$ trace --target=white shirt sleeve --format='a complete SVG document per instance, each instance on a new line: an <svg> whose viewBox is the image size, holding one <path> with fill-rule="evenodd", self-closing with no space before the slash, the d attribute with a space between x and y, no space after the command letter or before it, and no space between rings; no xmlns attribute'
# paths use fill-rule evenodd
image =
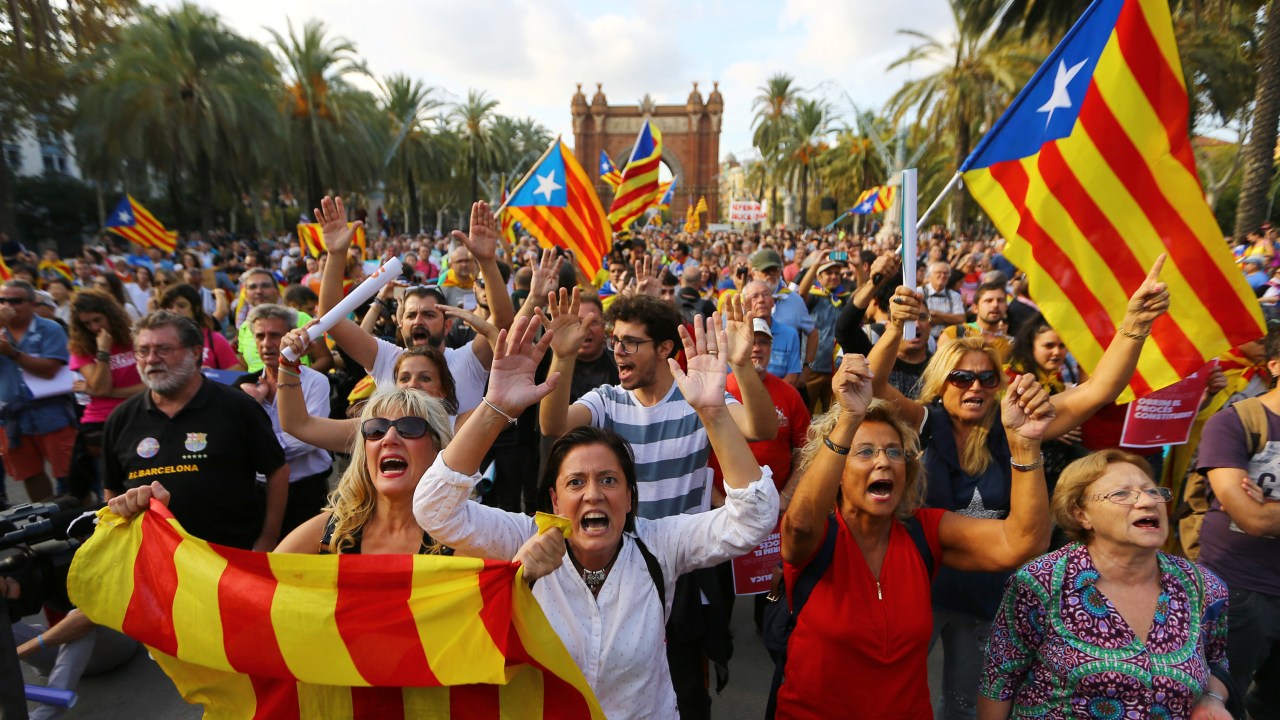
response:
<svg viewBox="0 0 1280 720"><path fill-rule="evenodd" d="M676 515L652 521L637 521L637 530L646 544L654 548L654 553L671 560L676 577L692 570L711 566L744 554L761 543L777 525L779 500L770 469L766 466L761 468L762 477L743 488L726 488L725 506L707 512L690 515Z"/></svg>
<svg viewBox="0 0 1280 720"><path fill-rule="evenodd" d="M399 356L403 353L403 349L380 338L375 338L377 345L377 352L372 367L366 369L373 378L376 385L383 388L394 387L395 383L394 370L395 363Z"/></svg>
<svg viewBox="0 0 1280 720"><path fill-rule="evenodd" d="M477 357L471 344L469 343L462 348L447 350L445 354L447 363L454 381L458 404L457 412L460 414L479 406L489 374Z"/></svg>
<svg viewBox="0 0 1280 720"><path fill-rule="evenodd" d="M455 549L461 555L509 561L528 538L536 533L536 525L531 517L482 505L469 499L471 490L480 479L479 473L469 476L454 471L445 464L443 455L439 454L418 485L413 498L414 516L423 529L438 541Z"/></svg>

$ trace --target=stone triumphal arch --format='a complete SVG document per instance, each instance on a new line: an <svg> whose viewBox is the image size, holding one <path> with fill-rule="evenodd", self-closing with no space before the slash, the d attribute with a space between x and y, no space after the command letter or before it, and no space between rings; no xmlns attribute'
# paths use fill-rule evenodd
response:
<svg viewBox="0 0 1280 720"><path fill-rule="evenodd" d="M709 208L703 222L717 222L720 216L718 195L719 147L723 101L716 81L705 103L696 81L685 105L656 105L648 95L636 106L610 106L599 82L589 104L580 83L571 103L575 139L574 150L578 162L587 170L606 209L613 197L611 188L599 178L599 156L602 148L620 169L624 167L645 117L650 117L663 135L662 159L678 182L670 208L671 217L678 223L685 216L687 206L705 196Z"/></svg>

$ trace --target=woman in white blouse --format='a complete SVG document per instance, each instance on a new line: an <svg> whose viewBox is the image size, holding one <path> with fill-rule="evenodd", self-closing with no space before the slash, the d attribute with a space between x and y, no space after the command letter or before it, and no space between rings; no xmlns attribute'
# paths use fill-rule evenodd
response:
<svg viewBox="0 0 1280 720"><path fill-rule="evenodd" d="M498 341L487 395L481 406L426 473L414 496L414 514L426 532L464 555L519 560L546 615L595 692L609 718L676 717L677 710L664 648L665 626L676 578L689 570L711 566L747 552L766 538L776 521L778 497L767 469L759 467L725 406L726 363L717 353L728 344L718 313L703 326L695 324L696 340L680 329L689 368L687 376L671 361L680 391L697 413L722 464L727 492L725 506L706 513L651 520L636 518L637 484L631 447L611 432L587 427L571 430L554 443L542 482L541 503L571 521L567 544L558 528L539 535L533 518L493 508L468 500L484 455L507 423L565 379L553 374L543 385L534 384L534 369L550 344L551 332L535 345L531 342L537 326L522 317Z"/></svg>

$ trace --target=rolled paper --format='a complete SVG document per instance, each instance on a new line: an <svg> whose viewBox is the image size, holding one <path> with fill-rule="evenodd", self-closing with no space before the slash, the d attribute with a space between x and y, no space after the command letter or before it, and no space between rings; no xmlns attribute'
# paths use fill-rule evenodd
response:
<svg viewBox="0 0 1280 720"><path fill-rule="evenodd" d="M392 258L366 279L307 330L309 344L318 340L330 329L361 305L375 296L381 289L401 276L402 264L399 258ZM282 354L289 362L296 362L299 358L292 348L285 348Z"/></svg>
<svg viewBox="0 0 1280 720"><path fill-rule="evenodd" d="M25 684L25 693L27 700L59 708L71 708L76 705L78 698L75 692L63 689L30 684Z"/></svg>
<svg viewBox="0 0 1280 720"><path fill-rule="evenodd" d="M902 224L903 234L903 284L914 291L917 286L917 217L917 169L911 168L903 171L901 181L901 195L903 218ZM917 323L912 319L904 324L903 335L906 340L916 339Z"/></svg>

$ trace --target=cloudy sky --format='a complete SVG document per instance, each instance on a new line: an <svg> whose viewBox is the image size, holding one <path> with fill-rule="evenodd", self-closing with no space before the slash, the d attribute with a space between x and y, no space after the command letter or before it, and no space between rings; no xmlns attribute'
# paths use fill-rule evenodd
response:
<svg viewBox="0 0 1280 720"><path fill-rule="evenodd" d="M684 103L695 80L706 97L717 80L725 100L721 155L750 149L752 101L769 75L785 71L796 77L800 86L826 98L849 120L852 106L879 108L907 78L930 73L934 68L918 65L887 72L886 65L907 52L913 41L897 31L907 29L947 38L953 23L945 0L781 0L638 0L634 2L555 0L402 0L395 2L380 0L196 0L199 4L217 12L233 30L268 43L267 27L283 31L290 20L297 29L310 18L322 19L333 33L352 40L376 77L399 71L442 89L446 101L464 98L469 87L483 89L500 101L499 113L535 118L573 143L569 103L579 81L589 99L599 81L612 105L637 103L647 91L661 103ZM163 0L162 5L175 6L178 0Z"/></svg>

